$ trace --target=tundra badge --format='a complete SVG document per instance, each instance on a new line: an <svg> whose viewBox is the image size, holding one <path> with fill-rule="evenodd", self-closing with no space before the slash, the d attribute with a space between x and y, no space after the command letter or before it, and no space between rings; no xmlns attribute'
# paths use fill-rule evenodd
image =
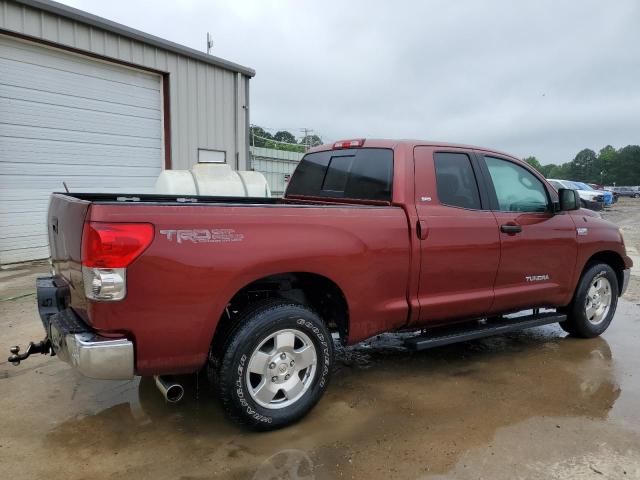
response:
<svg viewBox="0 0 640 480"><path fill-rule="evenodd" d="M550 278L548 274L545 274L541 275L527 275L525 278L527 282L536 282L549 280Z"/></svg>

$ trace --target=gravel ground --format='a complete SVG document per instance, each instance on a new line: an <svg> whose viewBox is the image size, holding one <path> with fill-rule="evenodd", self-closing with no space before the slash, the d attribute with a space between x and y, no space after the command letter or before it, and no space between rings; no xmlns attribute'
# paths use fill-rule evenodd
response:
<svg viewBox="0 0 640 480"><path fill-rule="evenodd" d="M634 261L630 283L625 298L637 304L640 304L640 199L626 198L621 198L619 202L608 208L602 213L602 217L620 226L623 231L628 254Z"/></svg>

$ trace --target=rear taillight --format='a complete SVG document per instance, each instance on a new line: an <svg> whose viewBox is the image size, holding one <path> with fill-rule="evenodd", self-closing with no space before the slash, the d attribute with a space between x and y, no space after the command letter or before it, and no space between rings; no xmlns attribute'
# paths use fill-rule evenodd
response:
<svg viewBox="0 0 640 480"><path fill-rule="evenodd" d="M365 139L353 139L351 140L345 140L339 141L334 143L333 148L334 149L338 149L357 148L362 147L364 144Z"/></svg>
<svg viewBox="0 0 640 480"><path fill-rule="evenodd" d="M84 225L82 244L82 265L90 267L125 268L146 249L153 239L154 231L153 225L144 223L111 223L89 222Z"/></svg>
<svg viewBox="0 0 640 480"><path fill-rule="evenodd" d="M84 225L82 241L82 264L84 288L87 298L104 301L115 301L123 299L126 294L126 267L132 262L149 246L153 239L154 231L153 225L142 223L113 223L89 222Z"/></svg>

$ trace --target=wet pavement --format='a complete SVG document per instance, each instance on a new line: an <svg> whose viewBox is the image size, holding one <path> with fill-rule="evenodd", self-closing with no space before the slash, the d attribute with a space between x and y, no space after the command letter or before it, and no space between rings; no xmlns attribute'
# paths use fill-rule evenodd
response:
<svg viewBox="0 0 640 480"><path fill-rule="evenodd" d="M54 357L34 356L18 367L0 361L0 478L97 479L117 478L156 479L291 479L376 478L475 479L640 479L640 307L622 300L613 324L603 337L590 340L567 338L558 327L552 326L415 353L406 352L398 336L386 335L340 352L330 389L317 406L302 422L281 431L257 434L241 430L226 420L216 399L209 395L205 384L188 377L186 400L177 405L166 405L150 379L119 382L85 379ZM12 344L41 339L42 331L36 311L32 279L43 267L17 272L0 272L0 298L7 299L0 303L0 345L3 349Z"/></svg>

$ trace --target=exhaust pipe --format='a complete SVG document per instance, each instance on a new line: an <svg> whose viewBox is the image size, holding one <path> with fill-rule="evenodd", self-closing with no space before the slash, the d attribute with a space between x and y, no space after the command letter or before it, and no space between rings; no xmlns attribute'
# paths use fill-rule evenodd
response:
<svg viewBox="0 0 640 480"><path fill-rule="evenodd" d="M172 380L170 377L154 376L154 379L157 387L162 394L165 399L168 403L176 403L180 401L183 397L184 393L184 389L182 385Z"/></svg>

